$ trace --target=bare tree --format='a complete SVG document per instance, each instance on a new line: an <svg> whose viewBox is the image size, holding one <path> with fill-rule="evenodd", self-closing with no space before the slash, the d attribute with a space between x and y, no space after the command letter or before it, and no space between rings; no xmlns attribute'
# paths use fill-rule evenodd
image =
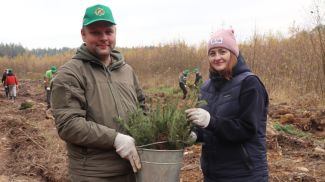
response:
<svg viewBox="0 0 325 182"><path fill-rule="evenodd" d="M324 12L321 12L321 10L325 10L320 7L324 6L321 4L321 1L316 2L316 0L314 2L313 8L310 12L312 15L315 22L315 29L314 29L317 33L319 44L319 49L320 55L322 62L322 72L325 79L325 50L324 35L324 31L325 27L323 24L324 16ZM322 94L325 95L324 90L324 89L322 89L322 90ZM323 87L323 85L321 85L321 88L324 88ZM325 83L321 82L319 83L324 84ZM317 54L317 51L314 52ZM315 51L315 46L314 49Z"/></svg>

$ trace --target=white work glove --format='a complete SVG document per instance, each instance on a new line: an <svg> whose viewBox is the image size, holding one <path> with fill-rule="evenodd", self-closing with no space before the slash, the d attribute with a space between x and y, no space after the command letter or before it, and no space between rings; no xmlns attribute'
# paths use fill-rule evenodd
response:
<svg viewBox="0 0 325 182"><path fill-rule="evenodd" d="M137 172L140 168L141 170L141 164L139 156L136 149L134 139L130 136L119 133L118 133L115 139L114 144L115 149L116 147L116 152L123 158L129 160L134 172Z"/></svg>
<svg viewBox="0 0 325 182"><path fill-rule="evenodd" d="M190 108L192 109L187 109L185 112L187 116L187 120L200 127L205 128L207 127L210 121L210 114L206 110L199 108Z"/></svg>

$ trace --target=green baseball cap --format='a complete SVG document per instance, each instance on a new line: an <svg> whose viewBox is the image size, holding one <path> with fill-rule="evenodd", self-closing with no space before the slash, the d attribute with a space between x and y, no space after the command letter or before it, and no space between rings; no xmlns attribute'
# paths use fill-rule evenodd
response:
<svg viewBox="0 0 325 182"><path fill-rule="evenodd" d="M52 73L56 73L57 71L57 70L56 66L51 66L51 71Z"/></svg>
<svg viewBox="0 0 325 182"><path fill-rule="evenodd" d="M92 23L99 21L107 21L115 25L116 24L113 17L111 9L109 7L99 4L92 6L87 8L85 14L83 18L83 26L86 26Z"/></svg>
<svg viewBox="0 0 325 182"><path fill-rule="evenodd" d="M189 70L187 69L186 68L183 72L184 75L188 75L189 74Z"/></svg>
<svg viewBox="0 0 325 182"><path fill-rule="evenodd" d="M198 68L194 68L193 71L193 73L198 73L199 72Z"/></svg>

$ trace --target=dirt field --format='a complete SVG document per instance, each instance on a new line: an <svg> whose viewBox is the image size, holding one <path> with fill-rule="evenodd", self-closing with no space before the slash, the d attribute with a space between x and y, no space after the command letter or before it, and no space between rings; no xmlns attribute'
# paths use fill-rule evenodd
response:
<svg viewBox="0 0 325 182"><path fill-rule="evenodd" d="M6 99L1 88L0 101L0 182L13 181L27 182L52 181L67 181L67 167L65 145L58 137L54 125L54 121L50 115L46 116L46 108L45 97L42 86L40 81L26 81L21 81L16 102L12 102ZM268 150L269 174L271 182L285 182L289 181L302 182L325 182L325 107L304 106L300 103L295 104L279 103L271 103L269 115L268 140ZM183 168L182 166L180 181L185 182L197 182L202 181L202 175L200 169L200 145L196 145L186 148L184 155ZM292 124L298 127L301 132L299 138L295 135L290 135L277 131L272 127L275 122L286 124ZM34 104L31 108L21 109L21 104L27 101Z"/></svg>

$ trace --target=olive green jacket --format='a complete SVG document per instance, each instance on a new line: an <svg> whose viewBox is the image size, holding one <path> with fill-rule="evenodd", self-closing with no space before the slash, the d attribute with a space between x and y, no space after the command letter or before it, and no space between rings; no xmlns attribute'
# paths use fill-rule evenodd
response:
<svg viewBox="0 0 325 182"><path fill-rule="evenodd" d="M77 51L76 55L69 61L62 66L53 80L51 86L52 91L51 96L51 104L59 136L67 143L67 147L69 160L69 169L70 173L87 176L114 176L129 173L132 169L128 161L122 158L117 154L113 145L117 132L123 132L123 129L115 122L115 118L120 117L126 120L129 113L134 111L140 105L144 105L144 96L137 77L130 65L126 64L121 54L114 49L111 54L113 62L109 67L105 67L97 58L87 51L86 47L83 44Z"/></svg>

